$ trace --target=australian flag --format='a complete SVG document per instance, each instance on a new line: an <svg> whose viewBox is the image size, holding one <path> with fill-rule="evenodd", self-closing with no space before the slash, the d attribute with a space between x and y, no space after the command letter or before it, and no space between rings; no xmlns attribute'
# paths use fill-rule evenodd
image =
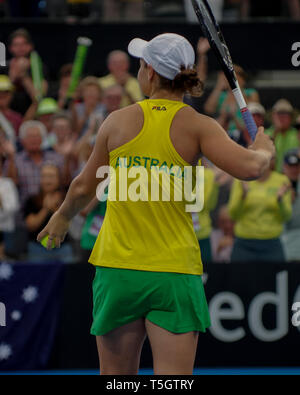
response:
<svg viewBox="0 0 300 395"><path fill-rule="evenodd" d="M9 370L32 370L45 368L50 357L59 317L64 265L52 263L39 265L26 263L18 263L14 264L2 262L0 266L0 317L0 371Z"/></svg>

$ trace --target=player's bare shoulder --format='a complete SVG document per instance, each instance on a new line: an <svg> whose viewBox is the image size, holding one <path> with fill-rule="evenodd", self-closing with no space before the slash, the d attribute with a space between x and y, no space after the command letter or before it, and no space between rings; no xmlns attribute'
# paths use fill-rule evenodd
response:
<svg viewBox="0 0 300 395"><path fill-rule="evenodd" d="M118 128L123 125L123 122L128 121L135 122L133 121L138 119L136 118L142 118L143 120L143 112L141 108L138 104L133 104L113 112L107 117L107 123L108 121L111 125L115 125L114 124L118 126Z"/></svg>
<svg viewBox="0 0 300 395"><path fill-rule="evenodd" d="M182 126L183 130L193 133L200 134L204 131L208 131L212 128L220 127L216 120L206 115L200 113L190 106L186 106L179 111L178 116L176 120L177 124Z"/></svg>
<svg viewBox="0 0 300 395"><path fill-rule="evenodd" d="M103 132L107 135L107 144L109 151L110 151L125 143L129 141L137 135L141 130L143 126L144 122L144 117L143 112L141 108L138 104L134 104L121 109L115 111L109 115L105 121L104 130Z"/></svg>

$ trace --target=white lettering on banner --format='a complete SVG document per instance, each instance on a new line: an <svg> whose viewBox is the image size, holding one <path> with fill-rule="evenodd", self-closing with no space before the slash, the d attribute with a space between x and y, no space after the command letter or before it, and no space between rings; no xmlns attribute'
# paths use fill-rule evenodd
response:
<svg viewBox="0 0 300 395"><path fill-rule="evenodd" d="M245 316L244 307L242 302L240 298L236 295L232 293L228 292L224 292L218 294L214 296L210 302L209 306L212 326L210 328L211 333L218 339L225 342L233 342L238 341L245 336L245 330L241 327L234 329L229 330L224 328L221 323L222 320L234 320L243 319ZM225 304L231 305L228 307L221 307Z"/></svg>
<svg viewBox="0 0 300 395"><path fill-rule="evenodd" d="M264 292L256 295L250 304L247 316L249 328L254 337L261 341L268 342L274 342L279 340L288 334L290 319L290 311L288 297L288 271L283 271L276 274L276 292ZM209 303L212 326L209 328L212 335L219 340L225 342L235 342L240 340L246 336L245 328L239 325L232 329L226 329L221 321L230 321L241 320L245 318L245 308L242 299L236 294L229 292L222 292L213 296ZM292 310L293 314L291 322L300 332L300 285L296 291L293 301ZM268 329L264 326L263 315L265 305L274 305L276 312L276 318L272 329Z"/></svg>
<svg viewBox="0 0 300 395"><path fill-rule="evenodd" d="M300 302L295 302L292 307L292 311L296 313L292 315L292 322L293 326L298 327L300 326Z"/></svg>
<svg viewBox="0 0 300 395"><path fill-rule="evenodd" d="M289 320L288 315L288 274L286 270L277 274L276 279L276 293L266 292L258 295L254 298L249 307L248 320L249 318L249 326L255 337L262 341L269 342L278 340L285 336L288 332L288 324ZM276 328L269 330L264 327L262 317L264 305L273 304L276 306Z"/></svg>
<svg viewBox="0 0 300 395"><path fill-rule="evenodd" d="M292 318L292 324L297 327L298 331L300 331L300 315L299 311L295 313ZM300 302L300 285L297 289L297 290L294 297L293 305L292 310L294 306L295 308L295 304ZM294 324L296 320L297 325L294 325Z"/></svg>
<svg viewBox="0 0 300 395"><path fill-rule="evenodd" d="M5 303L0 303L0 326L5 327L6 325L6 308L4 304Z"/></svg>
<svg viewBox="0 0 300 395"><path fill-rule="evenodd" d="M291 61L293 66L295 67L299 67L300 65L300 42L294 42L292 46L292 51L295 52L292 56Z"/></svg>

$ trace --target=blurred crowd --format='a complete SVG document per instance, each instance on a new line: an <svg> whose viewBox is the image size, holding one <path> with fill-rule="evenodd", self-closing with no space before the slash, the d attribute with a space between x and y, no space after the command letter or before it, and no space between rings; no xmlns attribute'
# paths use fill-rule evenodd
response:
<svg viewBox="0 0 300 395"><path fill-rule="evenodd" d="M32 262L52 261L73 262L87 260L100 229L105 215L106 203L95 200L73 220L68 237L60 249L48 251L36 242L36 236L62 202L72 179L79 173L91 154L99 127L110 113L143 99L137 80L130 72L130 60L127 54L119 50L112 51L107 58L107 74L103 76L84 76L71 100L67 96L72 70L72 64L64 64L60 69L58 81L47 81L47 72L42 83L42 98L38 96L31 74L29 57L34 47L30 34L25 29L19 29L10 36L8 48L10 55L7 67L1 68L0 83L0 260L24 260ZM202 163L205 167L205 206L201 213L193 213L193 222L205 262L283 261L300 261L300 118L296 110L286 98L274 98L274 107L266 109L260 101L259 92L247 85L247 74L241 66L236 65L235 70L246 100L258 126L265 126L265 130L275 142L276 156L267 172L259 180L248 182L235 180L204 158ZM233 96L224 75L220 72L217 80L204 105L205 114L216 118L234 141L245 147L252 144ZM197 48L197 67L199 75L205 83L207 76L207 54L210 49L206 39L200 39ZM187 97L185 102L192 103L191 98ZM46 70L48 65L41 65Z"/></svg>
<svg viewBox="0 0 300 395"><path fill-rule="evenodd" d="M26 17L35 18L39 17L60 18L65 18L71 22L81 19L95 21L99 20L104 21L141 21L146 18L173 17L185 18L191 22L195 22L196 18L192 9L191 0L81 0L0 0L0 15L13 18L20 17ZM288 18L294 20L300 20L300 5L299 0L274 0L270 1L252 0L209 0L217 19L236 22L250 18Z"/></svg>

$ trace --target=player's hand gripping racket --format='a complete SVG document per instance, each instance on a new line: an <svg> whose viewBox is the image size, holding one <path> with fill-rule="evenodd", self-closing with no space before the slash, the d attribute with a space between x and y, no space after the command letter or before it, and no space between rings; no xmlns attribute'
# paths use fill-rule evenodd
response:
<svg viewBox="0 0 300 395"><path fill-rule="evenodd" d="M244 122L253 141L254 140L257 132L257 127L253 118L248 108L239 85L234 69L232 59L222 33L218 24L216 21L209 4L207 0L191 0L196 14L199 20L203 33L209 41L210 45L216 56L227 79L234 95L238 105L241 111Z"/></svg>

